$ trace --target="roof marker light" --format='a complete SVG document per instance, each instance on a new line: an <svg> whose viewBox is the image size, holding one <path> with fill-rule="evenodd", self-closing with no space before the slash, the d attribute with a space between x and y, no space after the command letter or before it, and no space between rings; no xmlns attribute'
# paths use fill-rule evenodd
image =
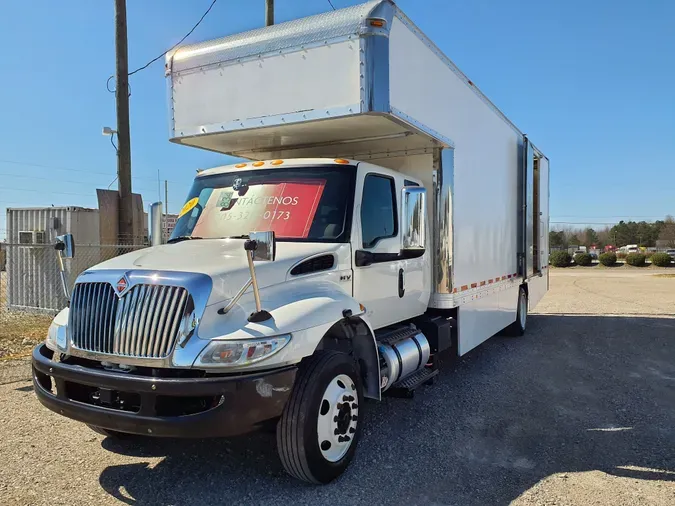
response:
<svg viewBox="0 0 675 506"><path fill-rule="evenodd" d="M345 159L337 158L339 159L335 159L334 162L340 164L349 164L349 161Z"/></svg>
<svg viewBox="0 0 675 506"><path fill-rule="evenodd" d="M240 163L235 165L236 168L241 168L246 167L247 164L245 163Z"/></svg>
<svg viewBox="0 0 675 506"><path fill-rule="evenodd" d="M275 160L271 162L271 165L280 165L284 163L284 161L282 160Z"/></svg>
<svg viewBox="0 0 675 506"><path fill-rule="evenodd" d="M264 165L264 162L262 161L257 161L259 162L255 162L251 165L254 167L259 167Z"/></svg>

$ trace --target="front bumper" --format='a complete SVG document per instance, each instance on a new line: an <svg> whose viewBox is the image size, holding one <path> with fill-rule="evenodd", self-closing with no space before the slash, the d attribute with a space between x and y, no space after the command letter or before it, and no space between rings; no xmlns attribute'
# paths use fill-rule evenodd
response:
<svg viewBox="0 0 675 506"><path fill-rule="evenodd" d="M33 385L39 401L52 411L88 424L126 433L171 437L224 437L238 435L253 431L280 416L291 391L296 372L295 365L268 372L244 375L186 378L144 376L63 363L52 360L53 352L41 343L33 350L32 359Z"/></svg>

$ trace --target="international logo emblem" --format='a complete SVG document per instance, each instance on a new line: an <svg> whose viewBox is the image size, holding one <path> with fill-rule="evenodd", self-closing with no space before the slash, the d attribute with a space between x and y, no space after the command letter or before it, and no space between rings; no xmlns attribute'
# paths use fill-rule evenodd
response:
<svg viewBox="0 0 675 506"><path fill-rule="evenodd" d="M121 277L118 281L116 285L117 294L120 295L127 289L128 283L125 277Z"/></svg>

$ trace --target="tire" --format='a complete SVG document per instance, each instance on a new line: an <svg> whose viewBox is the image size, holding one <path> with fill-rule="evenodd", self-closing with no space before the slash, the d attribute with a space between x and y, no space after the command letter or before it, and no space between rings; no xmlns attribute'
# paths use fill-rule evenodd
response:
<svg viewBox="0 0 675 506"><path fill-rule="evenodd" d="M310 483L323 484L328 483L343 473L354 456L360 433L363 396L362 385L356 364L349 354L324 349L301 362L294 386L277 426L277 446L282 465L291 476Z"/></svg>
<svg viewBox="0 0 675 506"><path fill-rule="evenodd" d="M507 335L515 337L523 336L526 330L528 301L527 293L524 287L521 286L519 290L516 319L512 324L505 329L506 336Z"/></svg>
<svg viewBox="0 0 675 506"><path fill-rule="evenodd" d="M117 439L126 439L130 437L130 434L125 433L107 429L98 426L87 424L88 427L93 431L101 435Z"/></svg>

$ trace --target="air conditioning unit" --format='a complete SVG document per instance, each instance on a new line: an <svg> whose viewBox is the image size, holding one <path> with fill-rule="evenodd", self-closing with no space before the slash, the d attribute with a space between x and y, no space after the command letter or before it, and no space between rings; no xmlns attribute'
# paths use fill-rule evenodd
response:
<svg viewBox="0 0 675 506"><path fill-rule="evenodd" d="M19 231L19 244L46 244L46 235L45 231Z"/></svg>
<svg viewBox="0 0 675 506"><path fill-rule="evenodd" d="M46 232L44 231L34 231L33 233L34 235L33 239L35 244L46 244Z"/></svg>

